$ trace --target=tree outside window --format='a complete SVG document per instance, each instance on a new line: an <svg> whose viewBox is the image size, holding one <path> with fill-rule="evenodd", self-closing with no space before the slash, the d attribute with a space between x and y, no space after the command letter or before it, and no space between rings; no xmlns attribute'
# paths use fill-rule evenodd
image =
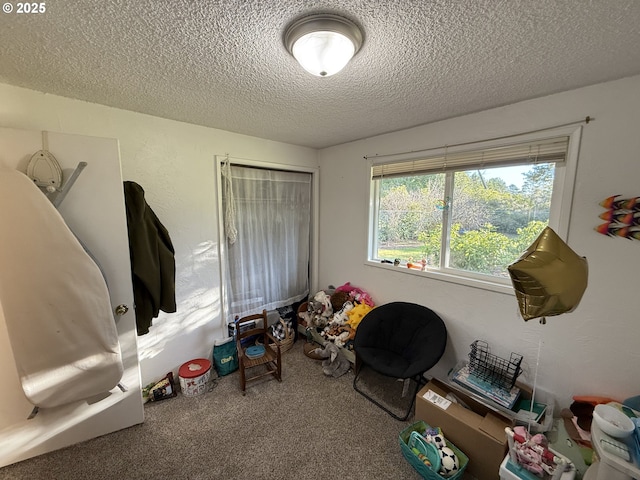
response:
<svg viewBox="0 0 640 480"><path fill-rule="evenodd" d="M453 196L446 202L445 185L445 174L423 175L380 180L379 215L376 259L392 260L399 258L402 263L420 263L424 259L430 267L438 268L444 265L441 258L443 241L448 241L448 261L445 267L507 278L506 266L516 260L548 223L553 185L553 163L522 168L520 184L508 183L510 167L480 171L475 169L453 173ZM443 226L448 214L451 218L451 225L447 236L443 238Z"/></svg>

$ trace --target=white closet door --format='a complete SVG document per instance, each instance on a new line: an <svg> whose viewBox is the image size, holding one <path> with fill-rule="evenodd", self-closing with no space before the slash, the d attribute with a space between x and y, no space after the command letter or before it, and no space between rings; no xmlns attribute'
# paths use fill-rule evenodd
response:
<svg viewBox="0 0 640 480"><path fill-rule="evenodd" d="M80 162L88 162L59 209L67 224L96 259L105 274L114 311L118 305L126 305L129 311L118 318L117 328L123 358L124 372L121 382L127 389L124 393L117 387L91 403L80 401L58 407L43 409L31 420L26 420L34 406L25 398L21 387L6 327L5 319L0 304L0 369L4 377L3 397L0 403L0 467L143 422L143 412L137 346L125 208L118 145L118 140L48 132L46 136L47 148L55 157L63 170L64 183ZM0 128L0 164L25 172L32 154L43 148L43 132Z"/></svg>

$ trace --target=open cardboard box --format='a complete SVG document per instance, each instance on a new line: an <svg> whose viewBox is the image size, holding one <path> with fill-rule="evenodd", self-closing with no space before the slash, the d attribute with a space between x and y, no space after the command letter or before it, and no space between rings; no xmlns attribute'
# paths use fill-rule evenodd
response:
<svg viewBox="0 0 640 480"><path fill-rule="evenodd" d="M500 465L508 451L508 445L505 427L512 426L513 420L495 411L484 404L472 398L453 386L440 381L432 378L417 394L415 412L415 419L424 421L434 427L440 427L445 437L469 457L467 472L479 480L496 480L499 475ZM445 398L450 393L470 407L466 408Z"/></svg>

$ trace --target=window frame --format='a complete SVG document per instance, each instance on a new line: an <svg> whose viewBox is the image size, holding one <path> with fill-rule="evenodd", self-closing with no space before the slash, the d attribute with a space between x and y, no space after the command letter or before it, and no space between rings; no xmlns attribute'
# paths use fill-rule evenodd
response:
<svg viewBox="0 0 640 480"><path fill-rule="evenodd" d="M443 155L508 146L518 143L531 142L559 137L568 137L567 155L564 162L555 164L554 177L550 212L549 225L565 242L568 235L577 166L582 129L581 125L569 125L524 134L512 135L485 141L471 142L449 147L441 147L405 153L385 155L367 158L367 167L369 187L368 210L368 227L365 265L396 271L407 274L430 278L507 294L515 294L509 278L503 278L446 267L428 267L423 271L382 263L374 258L378 248L377 241L377 229L379 217L377 201L379 193L379 182L372 180L372 167L384 164L417 160L428 156ZM443 219L443 240L449 236L451 216L447 215ZM445 188L452 183L453 171L446 171ZM442 260L448 253L447 242L442 241ZM472 165L467 169L473 169Z"/></svg>

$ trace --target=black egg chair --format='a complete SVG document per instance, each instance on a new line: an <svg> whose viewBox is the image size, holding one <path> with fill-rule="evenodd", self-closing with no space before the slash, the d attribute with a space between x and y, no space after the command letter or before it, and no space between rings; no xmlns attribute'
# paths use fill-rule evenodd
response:
<svg viewBox="0 0 640 480"><path fill-rule="evenodd" d="M392 302L374 308L362 319L356 331L354 342L354 350L356 358L355 375L353 383L354 389L395 418L404 421L409 417L419 388L427 382L423 374L437 364L444 353L447 341L447 331L443 320L434 312L425 306L406 302ZM358 381L365 368L369 368L382 375L393 378L415 383L409 408L404 415L397 415L358 386Z"/></svg>

